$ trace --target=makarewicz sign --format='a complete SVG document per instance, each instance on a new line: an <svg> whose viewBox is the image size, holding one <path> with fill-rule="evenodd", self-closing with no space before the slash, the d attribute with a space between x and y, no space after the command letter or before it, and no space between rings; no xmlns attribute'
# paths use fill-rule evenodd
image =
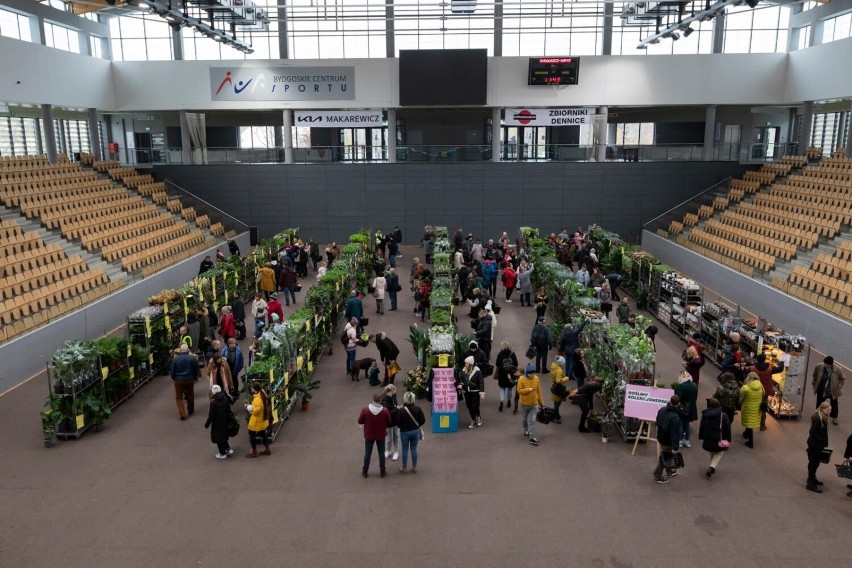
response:
<svg viewBox="0 0 852 568"><path fill-rule="evenodd" d="M359 127L381 127L383 115L381 110L337 110L333 111L294 111L294 125L298 127L332 127L336 128Z"/></svg>
<svg viewBox="0 0 852 568"><path fill-rule="evenodd" d="M355 100L355 79L354 67L210 67L211 101L304 101Z"/></svg>

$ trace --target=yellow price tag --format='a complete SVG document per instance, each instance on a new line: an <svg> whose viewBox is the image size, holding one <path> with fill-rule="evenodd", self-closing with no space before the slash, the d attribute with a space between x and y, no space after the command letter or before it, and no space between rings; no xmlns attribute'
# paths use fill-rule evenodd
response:
<svg viewBox="0 0 852 568"><path fill-rule="evenodd" d="M129 376L132 380L133 379L135 378L135 368L131 366L130 368L129 366Z"/></svg>
<svg viewBox="0 0 852 568"><path fill-rule="evenodd" d="M336 284L336 291L340 291L340 284L338 281Z"/></svg>
<svg viewBox="0 0 852 568"><path fill-rule="evenodd" d="M151 339L152 331L151 333L151 328L150 317L146 315L145 318L146 337Z"/></svg>
<svg viewBox="0 0 852 568"><path fill-rule="evenodd" d="M188 320L188 306L187 301L185 296L183 299L183 301L184 319Z"/></svg>
<svg viewBox="0 0 852 568"><path fill-rule="evenodd" d="M170 318L168 312L166 312L164 318L165 326L168 331L172 331L171 330Z"/></svg>
<svg viewBox="0 0 852 568"><path fill-rule="evenodd" d="M214 301L213 307L214 305L214 311L218 312L219 310L219 303L218 301Z"/></svg>
<svg viewBox="0 0 852 568"><path fill-rule="evenodd" d="M443 415L439 416L439 424L440 428L449 428L450 424L450 417L447 415Z"/></svg>
<svg viewBox="0 0 852 568"><path fill-rule="evenodd" d="M148 362L149 360L149 365L153 366L154 362L154 357L153 353L149 353Z"/></svg>
<svg viewBox="0 0 852 568"><path fill-rule="evenodd" d="M102 378L104 381L107 377L109 373L109 371L108 367L102 367L101 370Z"/></svg>
<svg viewBox="0 0 852 568"><path fill-rule="evenodd" d="M211 283L212 295L215 299L216 296L216 281L215 277L210 279Z"/></svg>
<svg viewBox="0 0 852 568"><path fill-rule="evenodd" d="M278 413L277 409L273 409L272 414L272 422L273 424L278 422Z"/></svg>
<svg viewBox="0 0 852 568"><path fill-rule="evenodd" d="M310 318L305 320L305 331L308 332L310 331L311 325L311 320Z"/></svg>
<svg viewBox="0 0 852 568"><path fill-rule="evenodd" d="M284 400L287 401L289 400L289 390L285 385L284 392ZM285 373L284 376L284 380L286 386L289 382L289 373Z"/></svg>
<svg viewBox="0 0 852 568"><path fill-rule="evenodd" d="M76 415L76 426L78 430L83 428L85 425L85 417L83 413Z"/></svg>
<svg viewBox="0 0 852 568"><path fill-rule="evenodd" d="M129 357L132 355L132 348L130 343L128 343L127 347L127 351L126 356Z"/></svg>
<svg viewBox="0 0 852 568"><path fill-rule="evenodd" d="M313 372L313 363L310 361L308 361L307 366L308 372L311 373Z"/></svg>
<svg viewBox="0 0 852 568"><path fill-rule="evenodd" d="M315 314L314 318L315 322L315 325L318 325L321 319L319 315L320 314Z"/></svg>
<svg viewBox="0 0 852 568"><path fill-rule="evenodd" d="M298 356L297 359L297 368L300 369L301 369L304 363L304 360L303 356Z"/></svg>
<svg viewBox="0 0 852 568"><path fill-rule="evenodd" d="M273 369L270 369L269 372L269 382L272 383L274 382L274 373Z"/></svg>
<svg viewBox="0 0 852 568"><path fill-rule="evenodd" d="M227 304L229 301L229 296L227 288L226 287L224 294L224 302Z"/></svg>
<svg viewBox="0 0 852 568"><path fill-rule="evenodd" d="M449 365L449 359L448 354L439 354L438 357L438 366L441 367L448 367Z"/></svg>
<svg viewBox="0 0 852 568"><path fill-rule="evenodd" d="M203 292L202 288L203 288L201 284L198 285L199 302L203 302L204 300Z"/></svg>

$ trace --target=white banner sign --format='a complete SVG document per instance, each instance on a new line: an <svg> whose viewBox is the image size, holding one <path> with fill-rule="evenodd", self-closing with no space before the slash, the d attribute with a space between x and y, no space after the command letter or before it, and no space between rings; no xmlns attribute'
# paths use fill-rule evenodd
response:
<svg viewBox="0 0 852 568"><path fill-rule="evenodd" d="M295 111L294 115L294 125L298 127L336 127L340 128L351 127L382 127L382 110L360 110L356 111L348 110L335 110L333 111Z"/></svg>
<svg viewBox="0 0 852 568"><path fill-rule="evenodd" d="M593 108L560 108L548 109L506 108L504 124L508 126L563 126L586 125L591 123L591 118L594 114Z"/></svg>
<svg viewBox="0 0 852 568"><path fill-rule="evenodd" d="M210 77L211 101L303 101L326 100L355 100L354 67L251 67L233 66L231 67L213 67L209 69Z"/></svg>

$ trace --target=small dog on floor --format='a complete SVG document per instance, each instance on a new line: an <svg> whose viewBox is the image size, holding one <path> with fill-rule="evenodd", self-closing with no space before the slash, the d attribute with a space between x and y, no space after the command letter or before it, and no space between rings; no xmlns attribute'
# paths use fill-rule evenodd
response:
<svg viewBox="0 0 852 568"><path fill-rule="evenodd" d="M351 373L352 381L360 381L360 374L363 369L365 377L366 379L368 377L368 373L370 368L376 360L373 358L363 358L355 361L352 366Z"/></svg>

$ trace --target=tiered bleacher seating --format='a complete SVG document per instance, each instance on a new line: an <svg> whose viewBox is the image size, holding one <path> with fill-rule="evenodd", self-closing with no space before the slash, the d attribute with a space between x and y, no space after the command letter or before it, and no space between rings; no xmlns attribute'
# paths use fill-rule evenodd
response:
<svg viewBox="0 0 852 568"><path fill-rule="evenodd" d="M803 300L816 305L846 319L852 319L852 242L843 241L831 257L821 252L808 269L797 265L786 281L775 277L771 283L776 287Z"/></svg>
<svg viewBox="0 0 852 568"><path fill-rule="evenodd" d="M165 256L172 256L171 260L184 258L200 250L206 239L205 234L187 224L178 222L170 215L145 201L140 196L99 177L94 171L83 171L79 164L48 165L44 159L24 160L25 169L9 171L0 170L0 199L8 207L20 207L23 214L30 218L37 217L46 228L61 230L64 239L79 239L86 250L99 251L107 261L121 261L125 270L136 271L158 262ZM118 179L139 177L135 169L116 167L115 161L93 161L93 167Z"/></svg>
<svg viewBox="0 0 852 568"><path fill-rule="evenodd" d="M107 294L124 284L124 280L111 282L103 268L89 269L81 256L67 257L60 244L46 245L38 232L25 233L15 220L0 222L0 301L0 319L3 325L0 341L5 341L66 312Z"/></svg>

